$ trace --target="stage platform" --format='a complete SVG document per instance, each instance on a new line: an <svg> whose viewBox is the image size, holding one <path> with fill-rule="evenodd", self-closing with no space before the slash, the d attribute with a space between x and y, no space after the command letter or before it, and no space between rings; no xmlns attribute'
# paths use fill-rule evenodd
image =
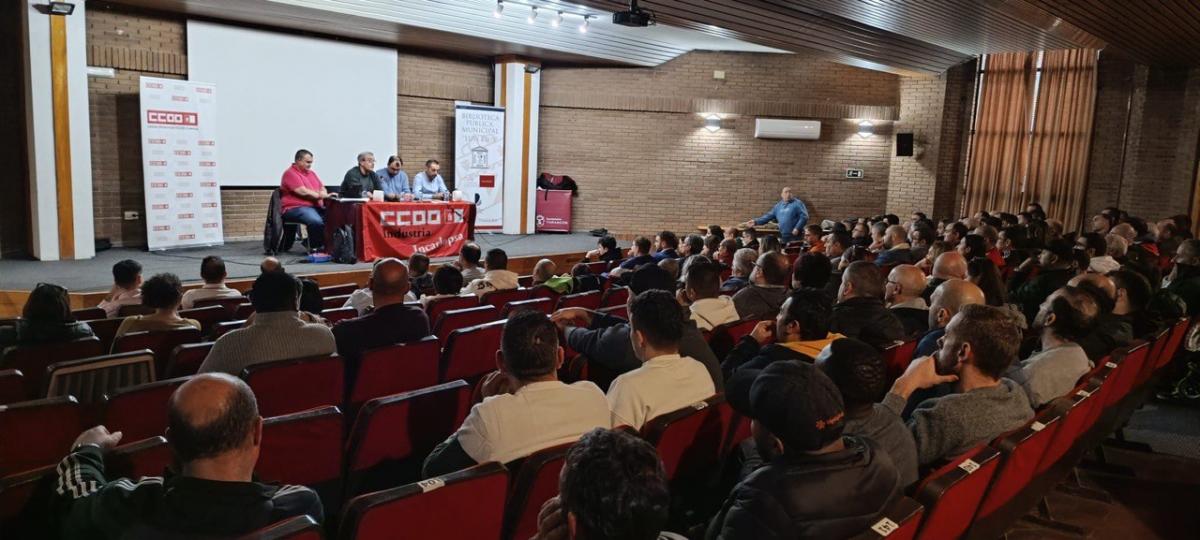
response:
<svg viewBox="0 0 1200 540"><path fill-rule="evenodd" d="M50 282L65 286L73 292L107 291L112 282L111 266L119 260L134 259L143 264L144 278L157 273L169 272L178 275L184 283L200 280L199 267L202 257L215 254L224 257L230 280L256 276L259 272L259 265L264 257L261 241L247 241L226 244L222 246L149 252L142 249L116 248L99 253L92 260L43 262L31 260L0 260L0 290L28 290L40 282ZM478 234L475 240L485 252L493 248L503 248L510 258L519 258L581 252L596 248L597 238L586 234L552 234L522 235ZM301 248L297 247L292 252L279 257L289 272L301 275L331 273L370 268L369 262L349 265L331 263L311 264L304 262ZM449 261L453 258L434 259L435 263Z"/></svg>

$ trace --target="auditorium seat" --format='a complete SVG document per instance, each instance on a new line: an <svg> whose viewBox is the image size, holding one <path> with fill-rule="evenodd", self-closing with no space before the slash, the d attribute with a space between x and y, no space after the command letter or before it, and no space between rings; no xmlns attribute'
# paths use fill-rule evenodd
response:
<svg viewBox="0 0 1200 540"><path fill-rule="evenodd" d="M877 540L886 538L890 540L911 540L915 537L924 512L924 507L916 501L907 497L900 497L889 506L875 523L866 531L849 539L852 540Z"/></svg>
<svg viewBox="0 0 1200 540"><path fill-rule="evenodd" d="M628 320L628 312L627 305L618 305L620 306L603 307L597 311L601 313L617 317Z"/></svg>
<svg viewBox="0 0 1200 540"><path fill-rule="evenodd" d="M738 445L752 436L750 424L751 424L751 419L733 410L732 406L726 401L724 401L718 405L722 410L722 414L728 418L727 423L727 431L728 431L722 452L723 456L728 456Z"/></svg>
<svg viewBox="0 0 1200 540"><path fill-rule="evenodd" d="M342 296L351 294L360 288L356 283L346 283L342 284L332 285L319 288L322 298L327 298L335 296Z"/></svg>
<svg viewBox="0 0 1200 540"><path fill-rule="evenodd" d="M112 352L117 353L147 349L153 351L155 358L155 373L163 373L168 359L171 353L179 344L203 342L200 330L188 327L169 330L148 332L134 332L118 337L114 342Z"/></svg>
<svg viewBox="0 0 1200 540"><path fill-rule="evenodd" d="M919 339L897 344L887 348L883 352L883 358L887 367L888 380L893 381L901 375L912 361L912 356L919 343Z"/></svg>
<svg viewBox="0 0 1200 540"><path fill-rule="evenodd" d="M1101 385L1093 381L1085 381L1079 385L1069 394L1055 400L1049 404L1047 408L1061 411L1060 425L1047 447L1034 474L1041 475L1046 474L1049 469L1063 459L1082 438L1087 430L1093 407L1097 405L1096 397Z"/></svg>
<svg viewBox="0 0 1200 540"><path fill-rule="evenodd" d="M201 323L201 333L207 335L216 323L233 320L233 314L220 305L181 310L178 312L180 317L194 319Z"/></svg>
<svg viewBox="0 0 1200 540"><path fill-rule="evenodd" d="M618 287L612 287L605 291L601 300L601 307L609 307L627 305L630 293L629 287L616 286Z"/></svg>
<svg viewBox="0 0 1200 540"><path fill-rule="evenodd" d="M564 295L559 298L557 309L573 308L575 307L595 310L600 308L601 295L600 291L590 291L580 293Z"/></svg>
<svg viewBox="0 0 1200 540"><path fill-rule="evenodd" d="M1135 380L1134 384L1134 388L1138 388L1144 385L1153 375L1157 368L1159 363L1166 352L1166 348L1170 339L1170 334L1173 329L1173 327L1162 330L1150 339L1150 349L1147 359Z"/></svg>
<svg viewBox="0 0 1200 540"><path fill-rule="evenodd" d="M167 410L170 397L178 387L188 380L188 376L158 381L120 389L106 396L103 408L103 423L111 432L122 431L125 439L134 441L164 434L168 424Z"/></svg>
<svg viewBox="0 0 1200 540"><path fill-rule="evenodd" d="M362 405L371 399L437 385L439 378L440 344L435 336L428 336L418 341L391 345L367 351L362 354L350 393L347 397L346 414L348 418L353 418Z"/></svg>
<svg viewBox="0 0 1200 540"><path fill-rule="evenodd" d="M184 344L175 347L168 359L165 371L161 376L170 378L187 376L197 373L215 343L213 341Z"/></svg>
<svg viewBox="0 0 1200 540"><path fill-rule="evenodd" d="M1179 350L1189 329L1191 321L1187 318L1182 318L1172 327L1167 344L1159 358L1156 359L1156 370L1164 368L1172 361Z"/></svg>
<svg viewBox="0 0 1200 540"><path fill-rule="evenodd" d="M988 446L982 445L957 457L923 477L913 491L915 498L926 508L919 532L920 539L935 540L959 538L966 532L999 465L999 452Z"/></svg>
<svg viewBox="0 0 1200 540"><path fill-rule="evenodd" d="M118 317L121 318L138 315L149 315L155 313L155 308L154 308L140 304L135 304L133 305L124 305L119 308Z"/></svg>
<svg viewBox="0 0 1200 540"><path fill-rule="evenodd" d="M250 315L254 313L254 308L252 303L244 302L237 306L234 316L234 320L244 320L248 319Z"/></svg>
<svg viewBox="0 0 1200 540"><path fill-rule="evenodd" d="M559 494L559 476L565 461L566 452L575 443L567 443L538 451L525 458L508 464L509 470L513 471L511 485L505 512L503 540L526 540L537 533L537 516L544 503Z"/></svg>
<svg viewBox="0 0 1200 540"><path fill-rule="evenodd" d="M101 354L106 353L112 350L112 345L118 330L124 319L122 318L102 318L98 319L84 321L90 326L93 332L94 336L100 340L102 352L95 354Z"/></svg>
<svg viewBox="0 0 1200 540"><path fill-rule="evenodd" d="M501 533L508 486L508 473L502 465L492 462L430 479L356 497L347 503L338 537L342 540L438 539L443 540L498 540Z"/></svg>
<svg viewBox="0 0 1200 540"><path fill-rule="evenodd" d="M691 480L710 475L720 467L731 414L723 414L721 406L724 402L724 397L717 395L675 411L663 414L648 421L642 428L642 436L656 448L662 460L667 477L674 484L678 479ZM723 412L733 412L729 409Z"/></svg>
<svg viewBox="0 0 1200 540"><path fill-rule="evenodd" d="M98 307L92 307L86 308L72 310L72 315L76 321L85 321L93 319L103 319L107 317L107 313L102 309Z"/></svg>
<svg viewBox="0 0 1200 540"><path fill-rule="evenodd" d="M1053 408L1047 408L1040 412L1026 425L997 439L991 445L1000 452L1000 464L972 522L968 538L994 538L1002 534L1010 523L1033 507L1036 499L1028 500L1029 488L1041 460L1061 423L1061 411Z"/></svg>
<svg viewBox="0 0 1200 540"><path fill-rule="evenodd" d="M457 296L441 298L431 300L426 308L429 321L434 325L438 324L443 313L449 310L456 310L477 307L481 306L478 299L474 294L470 294ZM444 339L440 334L438 339Z"/></svg>
<svg viewBox="0 0 1200 540"><path fill-rule="evenodd" d="M359 411L353 423L347 443L346 457L347 461L346 492L348 496L375 490L388 488L414 481L418 478L422 462L432 449L447 438L459 427L469 411L470 386L464 381L458 380L436 386L370 400Z"/></svg>
<svg viewBox="0 0 1200 540"><path fill-rule="evenodd" d="M555 300L543 297L517 301L509 302L503 307L500 317L505 319L514 312L524 309L531 309L549 315L553 313Z"/></svg>
<svg viewBox="0 0 1200 540"><path fill-rule="evenodd" d="M254 392L258 400L259 412L263 417L277 416L324 406L339 406L343 403L344 383L344 371L342 359L337 354L276 361L252 365L242 369L241 376Z"/></svg>
<svg viewBox="0 0 1200 540"><path fill-rule="evenodd" d="M229 298L211 298L194 301L192 309L196 309L214 306L220 306L225 310L231 319L245 317L239 317L237 312L240 306L244 304L248 304L249 300L243 296Z"/></svg>
<svg viewBox="0 0 1200 540"><path fill-rule="evenodd" d="M755 319L745 319L716 326L710 331L709 345L712 350L718 359L724 359L727 354L733 349L741 338L749 334L753 329L761 320Z"/></svg>
<svg viewBox="0 0 1200 540"><path fill-rule="evenodd" d="M440 317L433 327L433 333L444 346L447 342L450 333L456 330L475 326L499 319L499 310L495 307L487 305L467 308L447 310Z"/></svg>
<svg viewBox="0 0 1200 540"><path fill-rule="evenodd" d="M243 319L219 323L214 326L209 337L214 342L226 333L233 330L242 328L247 321Z"/></svg>
<svg viewBox="0 0 1200 540"><path fill-rule="evenodd" d="M529 289L519 288L518 289L496 290L483 294L479 301L479 305L493 305L499 312L505 304L514 301L525 300L529 298Z"/></svg>
<svg viewBox="0 0 1200 540"><path fill-rule="evenodd" d="M85 428L85 410L73 396L62 396L21 402L0 407L0 477L23 471L56 463L69 451L74 440Z"/></svg>
<svg viewBox="0 0 1200 540"><path fill-rule="evenodd" d="M349 294L341 294L343 295L329 296L323 296L322 303L323 310L328 310L340 308L345 306L351 295Z"/></svg>
<svg viewBox="0 0 1200 540"><path fill-rule="evenodd" d="M65 396L69 395L74 396L83 404L88 405L102 401L104 395L119 388L147 383L155 380L155 358L153 353L147 349L133 351L55 363L47 367L46 397Z"/></svg>
<svg viewBox="0 0 1200 540"><path fill-rule="evenodd" d="M293 517L279 522L240 537L236 540L322 540L324 537L322 533L323 529L313 518L307 515Z"/></svg>
<svg viewBox="0 0 1200 540"><path fill-rule="evenodd" d="M314 489L320 496L326 508L333 514L340 508L343 466L344 417L338 407L328 406L284 415L268 417L264 420L260 453L254 472L261 480L272 483L304 485Z"/></svg>
<svg viewBox="0 0 1200 540"><path fill-rule="evenodd" d="M500 347L502 333L506 321L500 320L453 331L449 334L442 352L438 378L443 382L462 378L473 384L488 373L496 369L496 352Z"/></svg>
<svg viewBox="0 0 1200 540"><path fill-rule="evenodd" d="M9 475L0 474L0 529L6 538L43 538L48 530L53 530L58 524L51 515L51 511L55 485L57 478L57 462L49 465Z"/></svg>
<svg viewBox="0 0 1200 540"><path fill-rule="evenodd" d="M357 317L359 316L357 310L352 307L340 307L338 308L328 308L322 311L321 315L331 327L339 322Z"/></svg>
<svg viewBox="0 0 1200 540"><path fill-rule="evenodd" d="M532 287L533 277L532 275L522 275L518 277L518 286L522 288L527 288Z"/></svg>
<svg viewBox="0 0 1200 540"><path fill-rule="evenodd" d="M22 372L17 369L5 369L0 371L0 405L23 401L27 399L24 377Z"/></svg>
<svg viewBox="0 0 1200 540"><path fill-rule="evenodd" d="M601 274L607 271L611 268L608 261L597 261L585 263L588 269L589 273L597 275Z"/></svg>
<svg viewBox="0 0 1200 540"><path fill-rule="evenodd" d="M134 481L144 477L159 477L164 476L164 471L173 463L173 455L166 438L160 435L138 440L124 435L121 442L132 441L107 451L105 456L104 465L107 479L128 478Z"/></svg>
<svg viewBox="0 0 1200 540"><path fill-rule="evenodd" d="M13 347L4 352L0 364L6 368L20 370L24 377L24 399L35 399L44 396L45 370L52 363L104 355L106 350L102 349L101 342L96 336L68 342L19 347Z"/></svg>
<svg viewBox="0 0 1200 540"><path fill-rule="evenodd" d="M1114 385L1109 396L1109 400L1105 405L1114 406L1120 403L1130 393L1142 367L1147 360L1149 349L1148 344L1144 342L1135 342L1134 344L1114 355L1117 365L1116 369L1109 376L1110 383Z"/></svg>
<svg viewBox="0 0 1200 540"><path fill-rule="evenodd" d="M531 288L529 292L529 299L538 299L543 298L551 300L551 310L556 305L560 294L554 290L544 285L538 285Z"/></svg>

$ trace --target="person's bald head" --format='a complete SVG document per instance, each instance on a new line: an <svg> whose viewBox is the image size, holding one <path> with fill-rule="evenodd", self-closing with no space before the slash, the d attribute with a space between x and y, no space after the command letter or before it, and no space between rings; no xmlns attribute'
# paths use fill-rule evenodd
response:
<svg viewBox="0 0 1200 540"><path fill-rule="evenodd" d="M756 267L751 274L751 279L755 284L762 285L786 286L790 278L788 270L789 264L788 258L780 252L771 251L763 254L758 258Z"/></svg>
<svg viewBox="0 0 1200 540"><path fill-rule="evenodd" d="M166 436L185 475L189 464L198 460L211 460L236 469L248 479L258 455L258 449L261 439L262 420L259 414L254 394L244 381L224 373L207 373L195 376L176 389L168 402L168 428Z"/></svg>
<svg viewBox="0 0 1200 540"><path fill-rule="evenodd" d="M841 284L838 291L837 302L841 302L853 298L873 298L882 300L884 293L884 283L877 266L873 263L864 261L856 261L848 266L844 272Z"/></svg>
<svg viewBox="0 0 1200 540"><path fill-rule="evenodd" d="M1110 299L1115 301L1117 293L1117 288L1112 279L1105 275L1096 273L1084 273L1071 278L1068 283L1069 286L1077 287L1085 283L1089 284L1101 291Z"/></svg>
<svg viewBox="0 0 1200 540"><path fill-rule="evenodd" d="M894 267L889 273L885 287L885 301L889 303L902 303L920 297L926 286L925 276L921 270L914 265L904 264Z"/></svg>
<svg viewBox="0 0 1200 540"><path fill-rule="evenodd" d="M1136 238L1137 234L1133 226L1128 223L1120 223L1112 228L1109 232L1113 234L1124 238L1128 243L1132 244Z"/></svg>
<svg viewBox="0 0 1200 540"><path fill-rule="evenodd" d="M264 273L268 272L283 271L283 265L276 257L271 256L264 258L260 265L260 271Z"/></svg>
<svg viewBox="0 0 1200 540"><path fill-rule="evenodd" d="M1076 287L1068 285L1055 291L1042 303L1032 325L1043 332L1050 332L1061 339L1074 342L1087 336L1101 310L1096 296L1087 290L1087 285Z"/></svg>
<svg viewBox="0 0 1200 540"><path fill-rule="evenodd" d="M967 279L967 262L964 256L956 251L948 251L938 256L933 265L932 274L933 278L946 279Z"/></svg>
<svg viewBox="0 0 1200 540"><path fill-rule="evenodd" d="M368 286L372 293L372 298L375 306L379 307L394 303L403 302L405 294L409 291L410 287L407 267L397 258L386 258L378 261L374 264Z"/></svg>
<svg viewBox="0 0 1200 540"><path fill-rule="evenodd" d="M975 284L962 279L951 279L938 286L932 294L928 318L929 328L944 328L957 313L966 305L986 305L985 293Z"/></svg>

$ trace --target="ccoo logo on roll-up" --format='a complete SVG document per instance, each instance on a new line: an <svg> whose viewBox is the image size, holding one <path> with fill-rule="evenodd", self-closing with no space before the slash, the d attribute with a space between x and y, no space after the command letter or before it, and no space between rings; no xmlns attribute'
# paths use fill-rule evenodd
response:
<svg viewBox="0 0 1200 540"><path fill-rule="evenodd" d="M147 123L157 125L184 126L189 126L193 127L198 125L198 114L194 112L154 110L147 110Z"/></svg>

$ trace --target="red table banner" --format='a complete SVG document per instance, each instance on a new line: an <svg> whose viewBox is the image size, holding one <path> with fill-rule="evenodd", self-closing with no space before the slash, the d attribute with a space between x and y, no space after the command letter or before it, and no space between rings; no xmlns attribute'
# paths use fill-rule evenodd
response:
<svg viewBox="0 0 1200 540"><path fill-rule="evenodd" d="M474 216L474 205L463 202L442 203L384 202L372 202L362 205L358 230L362 249L361 261L369 262L381 257L396 257L407 258L415 252L422 252L431 257L456 256L471 235L470 226Z"/></svg>

